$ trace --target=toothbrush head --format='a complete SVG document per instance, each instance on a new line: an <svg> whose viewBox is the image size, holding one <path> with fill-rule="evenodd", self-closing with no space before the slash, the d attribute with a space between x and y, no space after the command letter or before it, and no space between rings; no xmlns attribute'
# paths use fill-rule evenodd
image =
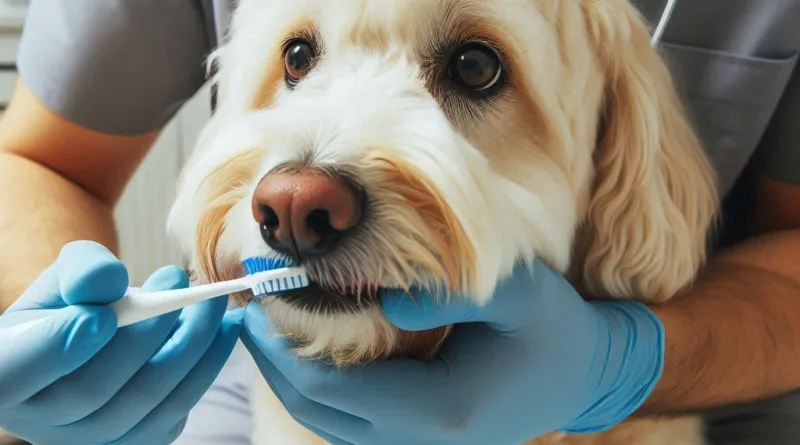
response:
<svg viewBox="0 0 800 445"><path fill-rule="evenodd" d="M307 287L311 285L310 280L304 268L300 267L292 267L288 260L277 258L256 256L245 259L242 263L247 274L255 279L254 285L251 287L254 297L259 298L273 294L286 292Z"/></svg>

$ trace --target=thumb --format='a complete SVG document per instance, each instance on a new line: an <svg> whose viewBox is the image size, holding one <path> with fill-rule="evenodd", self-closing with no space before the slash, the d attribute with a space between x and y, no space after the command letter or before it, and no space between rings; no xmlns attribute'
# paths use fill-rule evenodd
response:
<svg viewBox="0 0 800 445"><path fill-rule="evenodd" d="M395 289L388 289L381 292L380 299L384 313L391 322L400 329L408 331L419 331L433 329L457 323L483 321L482 308L470 302L467 298L460 296L433 295L430 291L423 289L413 289L408 293L404 291Z"/></svg>
<svg viewBox="0 0 800 445"><path fill-rule="evenodd" d="M236 337L239 337L244 324L244 308L237 308L239 309L228 310L223 316L220 328L220 331L225 332L234 332Z"/></svg>
<svg viewBox="0 0 800 445"><path fill-rule="evenodd" d="M412 289L410 294L396 289L382 291L380 297L384 312L388 319L400 329L411 331L427 330L459 323L483 322L500 331L513 330L527 323L533 310L532 306L541 300L542 288L548 293L562 294L564 286L555 283L559 277L540 261L533 262L533 267L524 262L516 264L511 274L498 282L491 299L483 304L474 303L474 299L464 295L446 295L442 293L433 294L427 289Z"/></svg>
<svg viewBox="0 0 800 445"><path fill-rule="evenodd" d="M256 339L268 337L275 334L275 330L267 317L266 309L261 304L259 300L253 300L248 303L242 312L243 333Z"/></svg>
<svg viewBox="0 0 800 445"><path fill-rule="evenodd" d="M110 251L101 245L90 241L76 241L64 246L55 262L48 266L4 313L6 314L28 310L49 309L56 309L79 304L106 304L114 301L123 295L128 285L128 277L126 268Z"/></svg>
<svg viewBox="0 0 800 445"><path fill-rule="evenodd" d="M86 304L108 304L115 301L124 295L129 285L129 279L126 267L105 247L97 243L89 241L77 241L65 245L55 263L54 268L61 296L65 303L69 305Z"/></svg>
<svg viewBox="0 0 800 445"><path fill-rule="evenodd" d="M262 343L274 333L274 329L267 319L266 312L261 305L259 301L255 300L248 303L242 313L242 321L243 325L240 334L240 339L254 360L259 369L263 371L264 367L269 366L268 360L265 356L262 350Z"/></svg>

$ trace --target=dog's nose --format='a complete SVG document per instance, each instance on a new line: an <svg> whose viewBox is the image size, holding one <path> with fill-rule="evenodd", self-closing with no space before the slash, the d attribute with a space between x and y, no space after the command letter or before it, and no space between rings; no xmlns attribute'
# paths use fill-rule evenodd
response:
<svg viewBox="0 0 800 445"><path fill-rule="evenodd" d="M264 176L257 185L252 202L253 217L260 226L261 233L264 240L272 249L289 255L298 261L323 255L331 251L339 241L361 221L366 200L362 193L346 181L329 173L310 169L300 171L278 172Z"/></svg>

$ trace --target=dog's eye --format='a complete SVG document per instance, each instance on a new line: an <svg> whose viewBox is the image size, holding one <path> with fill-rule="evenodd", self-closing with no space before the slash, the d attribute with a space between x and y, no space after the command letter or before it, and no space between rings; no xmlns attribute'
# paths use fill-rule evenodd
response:
<svg viewBox="0 0 800 445"><path fill-rule="evenodd" d="M296 85L302 78L306 76L311 69L316 55L314 50L311 44L305 41L298 40L287 45L284 58L286 75L286 81L291 85Z"/></svg>
<svg viewBox="0 0 800 445"><path fill-rule="evenodd" d="M496 52L489 48L483 45L475 43L470 43L458 49L454 54L449 63L448 70L449 76L457 83L464 87L478 91L485 90L493 86L500 80L502 72L502 66L499 58Z"/></svg>

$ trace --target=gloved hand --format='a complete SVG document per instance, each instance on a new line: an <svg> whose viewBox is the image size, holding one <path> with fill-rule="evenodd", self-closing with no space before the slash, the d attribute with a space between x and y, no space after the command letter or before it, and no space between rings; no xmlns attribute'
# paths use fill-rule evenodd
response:
<svg viewBox="0 0 800 445"><path fill-rule="evenodd" d="M318 362L298 360L290 354L292 346L286 340L263 334L272 330L258 306L247 307L243 339L273 390L295 419L334 445L454 445L519 444L557 430L582 434L606 429L625 419L644 402L661 375L664 350L664 333L661 323L646 306L632 302L585 302L566 281L538 260L532 268L521 266L499 286L491 303L478 308L457 297L449 307L436 307L429 293L415 292L416 303L398 291L386 292L382 297L385 314L402 330L423 330L458 322L437 358L428 364L409 360L389 360L341 372Z"/></svg>
<svg viewBox="0 0 800 445"><path fill-rule="evenodd" d="M121 297L128 287L127 269L106 248L91 242L75 242L65 246L57 259L0 318L0 428L37 445L64 444L136 444L159 445L172 443L181 432L188 414L217 376L237 341L242 312L225 315L227 297L222 297L156 318L118 329L116 315L106 305ZM143 287L146 291L188 287L188 278L180 268L166 267L155 272Z"/></svg>

